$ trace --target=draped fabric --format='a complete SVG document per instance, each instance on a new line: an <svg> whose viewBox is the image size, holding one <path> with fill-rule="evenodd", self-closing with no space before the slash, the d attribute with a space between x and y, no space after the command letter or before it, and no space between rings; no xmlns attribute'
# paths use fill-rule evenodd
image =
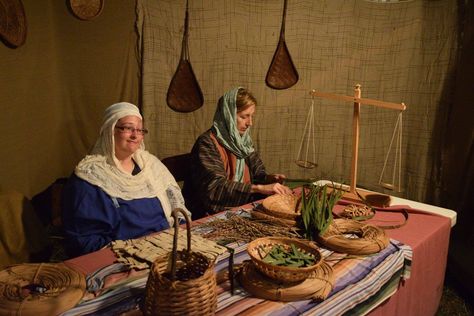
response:
<svg viewBox="0 0 474 316"><path fill-rule="evenodd" d="M137 57L137 36L135 30L135 1L109 1L97 18L90 21L82 21L75 17L68 8L69 1L43 0L22 0L27 20L27 37L24 45L15 49L9 48L0 41L0 102L4 115L0 115L0 134L7 136L0 139L1 156L10 157L13 152L15 157L3 159L0 165L0 189L16 190L29 198L42 191L57 179L67 177L78 162L89 152L97 138L104 109L115 102L126 101L138 104L139 96L139 61Z"/></svg>
<svg viewBox="0 0 474 316"><path fill-rule="evenodd" d="M245 86L253 92L258 101L252 134L255 149L259 151L269 173L281 172L291 177L312 177L349 183L352 142L352 103L318 98L314 99L314 143L317 168L303 169L295 164L311 102L310 90L353 96L355 84L361 84L362 97L407 104L403 119L401 175L403 192L384 192L424 202L427 192L439 186L439 180L431 176L443 131L437 124L446 113L457 44L457 4L455 0L429 1L410 1L398 3L378 3L367 1L319 1L299 0L289 1L286 19L286 42L300 77L296 85L286 90L273 90L265 85L265 76L278 42L283 6L280 0L262 1L232 0L218 1L204 0L189 2L189 47L190 59L204 96L204 106L195 112L185 114L174 112L166 105L166 93L180 56L185 9L185 1L164 0L156 1L137 0L137 27L141 41L142 65L142 95L144 119L151 132L147 140L148 149L160 157L189 152L195 139L211 125L217 101L224 91L236 86ZM358 171L358 185L381 192L385 190L378 183L399 111L361 105ZM387 162L384 182L392 181L395 147Z"/></svg>
<svg viewBox="0 0 474 316"><path fill-rule="evenodd" d="M236 162L233 181L243 182L244 178L245 158L249 156L254 150L249 128L243 135L240 135L237 126L237 95L240 88L238 87L226 92L219 100L214 116L212 129L214 134L221 144L236 156Z"/></svg>

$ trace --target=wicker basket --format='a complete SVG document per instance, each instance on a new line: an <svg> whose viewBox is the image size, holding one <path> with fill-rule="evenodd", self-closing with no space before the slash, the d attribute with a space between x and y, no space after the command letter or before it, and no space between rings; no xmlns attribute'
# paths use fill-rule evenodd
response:
<svg viewBox="0 0 474 316"><path fill-rule="evenodd" d="M265 237L254 240L249 244L247 250L254 264L259 271L273 280L285 283L301 282L310 276L318 267L322 261L322 256L318 249L314 246L308 243L302 242L301 240L292 238L269 237ZM298 250L311 255L315 258L315 263L308 267L295 267L279 266L268 263L262 260L275 245L281 245L286 251L291 248L292 243Z"/></svg>
<svg viewBox="0 0 474 316"><path fill-rule="evenodd" d="M216 278L214 270L214 261L200 253L191 251L191 243L190 220L187 214L182 209L175 209L172 214L175 220L175 230L173 244L173 252L166 258L162 258L155 261L152 266L150 272L147 282L144 309L144 315L214 315L217 305ZM177 213L180 212L186 217L187 239L187 250L177 251L178 231L178 222ZM197 277L193 274L203 275Z"/></svg>
<svg viewBox="0 0 474 316"><path fill-rule="evenodd" d="M271 216L278 218L290 220L297 221L301 215L301 199L294 195L290 194L274 194L264 199L261 204L259 210Z"/></svg>

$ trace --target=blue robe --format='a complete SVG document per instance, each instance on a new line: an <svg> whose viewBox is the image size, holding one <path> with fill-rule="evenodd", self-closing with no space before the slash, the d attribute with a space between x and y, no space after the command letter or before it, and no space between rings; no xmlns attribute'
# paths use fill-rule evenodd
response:
<svg viewBox="0 0 474 316"><path fill-rule="evenodd" d="M68 254L73 257L97 250L114 240L132 239L169 228L169 224L166 218L160 201L156 198L144 198L132 200L126 200L111 197L100 188L87 182L73 174L69 179L62 192L62 216L65 235L65 247Z"/></svg>

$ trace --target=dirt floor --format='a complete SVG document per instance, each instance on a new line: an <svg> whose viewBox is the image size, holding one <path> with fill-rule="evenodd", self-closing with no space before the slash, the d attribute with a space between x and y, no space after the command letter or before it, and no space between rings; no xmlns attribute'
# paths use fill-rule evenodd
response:
<svg viewBox="0 0 474 316"><path fill-rule="evenodd" d="M445 282L445 285L439 307L436 316L470 316L474 315L474 307L470 301L469 303L469 298L463 296L460 289L452 282L447 278Z"/></svg>

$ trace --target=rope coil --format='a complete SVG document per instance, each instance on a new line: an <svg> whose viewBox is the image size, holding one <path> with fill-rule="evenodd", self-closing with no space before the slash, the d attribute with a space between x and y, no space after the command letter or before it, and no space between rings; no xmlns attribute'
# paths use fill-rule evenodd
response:
<svg viewBox="0 0 474 316"><path fill-rule="evenodd" d="M10 266L0 272L0 315L9 315L14 313L24 315L34 315L43 314L54 315L59 314L75 306L83 296L86 288L85 276L61 263L42 263L40 264L23 264Z"/></svg>
<svg viewBox="0 0 474 316"><path fill-rule="evenodd" d="M369 224L365 224L351 219L335 219L324 234L319 236L317 240L326 247L332 250L339 252L357 255L367 255L379 252L387 247L390 240L383 229Z"/></svg>

